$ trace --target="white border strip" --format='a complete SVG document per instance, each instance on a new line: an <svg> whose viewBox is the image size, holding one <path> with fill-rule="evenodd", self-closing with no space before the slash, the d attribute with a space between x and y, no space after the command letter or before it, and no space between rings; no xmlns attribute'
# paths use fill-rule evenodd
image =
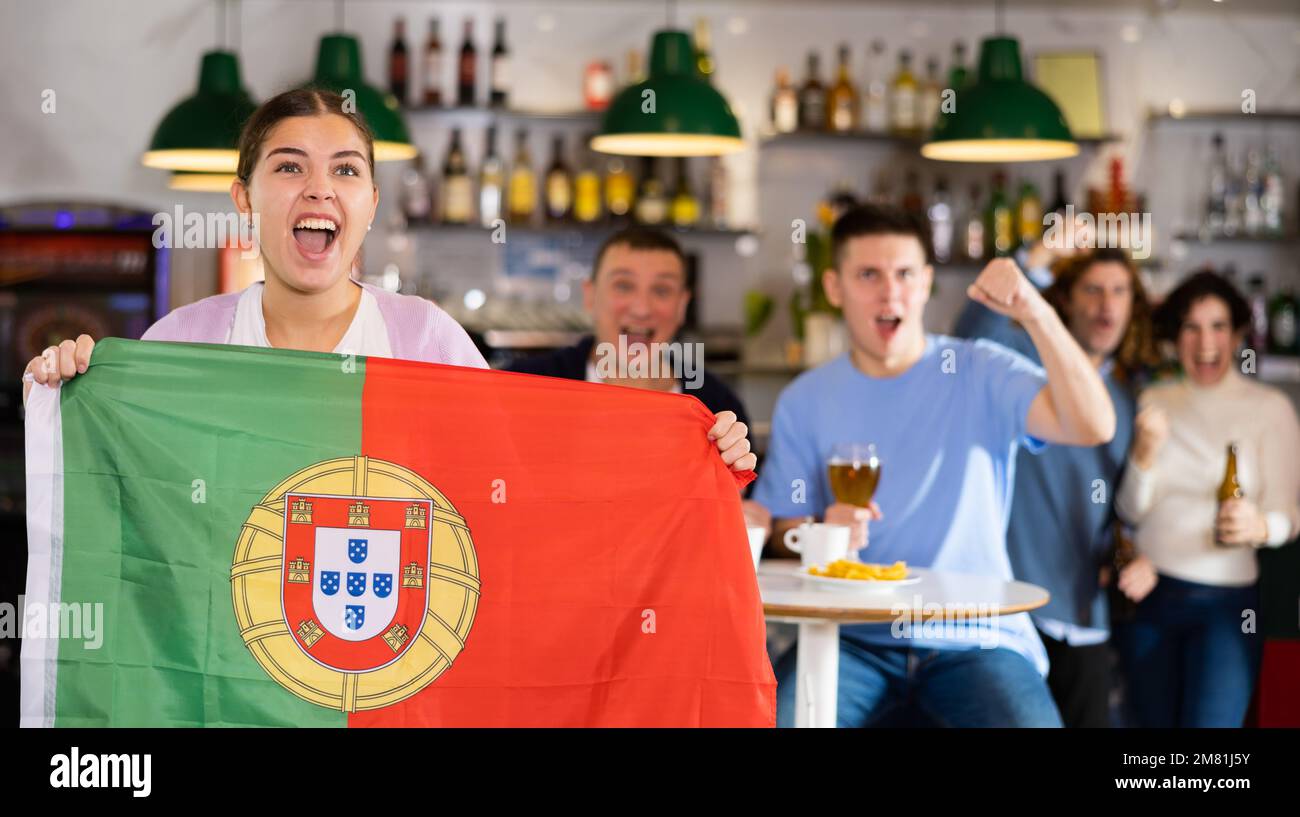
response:
<svg viewBox="0 0 1300 817"><path fill-rule="evenodd" d="M60 601L63 549L63 457L61 433L60 389L34 384L25 411L26 497L27 508L28 560L26 591L26 605L37 603L47 607ZM20 727L50 727L54 725L58 640L39 633L37 638L23 638L20 665Z"/></svg>

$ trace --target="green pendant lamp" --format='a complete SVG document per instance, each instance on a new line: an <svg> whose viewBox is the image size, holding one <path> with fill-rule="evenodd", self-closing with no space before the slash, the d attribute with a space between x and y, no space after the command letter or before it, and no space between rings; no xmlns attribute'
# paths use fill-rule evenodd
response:
<svg viewBox="0 0 1300 817"><path fill-rule="evenodd" d="M921 147L921 154L930 159L969 162L1022 162L1068 158L1079 154L1079 149L1059 108L1044 92L1024 80L1018 40L1001 35L1002 2L996 4L998 34L982 41L976 80L956 90L956 110L941 115L930 139Z"/></svg>
<svg viewBox="0 0 1300 817"><path fill-rule="evenodd" d="M237 56L226 48L227 1L222 0L215 5L216 40L222 46L202 55L197 92L174 106L160 122L142 159L145 166L176 171L234 173L238 160L237 143L243 124L256 108L256 104L243 86Z"/></svg>
<svg viewBox="0 0 1300 817"><path fill-rule="evenodd" d="M346 96L349 92L355 95L356 111L373 132L375 161L394 161L414 158L418 152L411 140L396 97L367 84L363 77L360 44L356 37L339 33L323 36L320 42L314 78L306 87L324 88Z"/></svg>
<svg viewBox="0 0 1300 817"><path fill-rule="evenodd" d="M203 55L197 92L179 103L166 114L156 129L141 162L148 167L182 171L234 173L238 159L237 142L243 124L256 108L256 104L242 86L237 56L230 51L214 50Z"/></svg>
<svg viewBox="0 0 1300 817"><path fill-rule="evenodd" d="M649 74L644 81L630 85L617 94L606 111L601 132L591 140L591 149L605 153L639 156L712 156L736 152L744 148L738 122L725 97L698 75L694 50L688 33L666 28L655 33L652 40Z"/></svg>

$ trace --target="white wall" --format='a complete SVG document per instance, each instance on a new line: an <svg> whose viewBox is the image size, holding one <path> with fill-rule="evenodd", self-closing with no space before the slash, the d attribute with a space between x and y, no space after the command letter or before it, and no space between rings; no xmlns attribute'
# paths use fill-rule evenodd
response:
<svg viewBox="0 0 1300 817"><path fill-rule="evenodd" d="M213 4L207 0L0 0L0 49L7 67L0 75L0 202L47 198L104 199L162 211L179 203L196 209L223 206L217 197L167 191L163 173L142 167L138 160L163 112L195 87L199 54L216 43ZM1210 130L1187 124L1154 140L1143 128L1145 111L1180 97L1189 108L1223 108L1238 104L1243 88L1255 89L1260 108L1300 108L1300 7L1292 14L1245 15L1228 4L1183 0L1182 11L1156 19L1139 10L1044 7L1011 10L1006 24L1028 52L1068 47L1096 49L1103 57L1108 125L1127 139L1116 148L1127 157L1135 188L1148 190L1159 230L1166 234L1198 189L1204 169L1196 163ZM735 2L678 3L679 23L703 14L712 20L720 85L741 115L746 134L754 135L764 116L774 68L786 64L800 77L806 51L816 46L827 65L838 42L849 41L859 68L867 41L883 36L893 52L906 43L922 58L933 52L946 60L955 37L971 44L993 28L991 3ZM646 47L650 31L665 20L660 2L415 2L355 0L347 8L347 28L361 36L368 77L380 84L392 20L400 13L408 18L408 46L420 45L431 13L442 18L444 49L458 48L462 18L473 15L481 54L488 51L492 18L503 14L515 59L516 97L535 107L577 108L582 68L590 58L605 57L621 68L626 50ZM246 84L258 100L310 76L319 35L333 29L333 4L311 0L244 0L239 51ZM776 293L789 290L788 247L782 244L791 211L810 217L805 200L822 192L810 187L794 199L777 188L755 196L760 163L754 150L731 159L736 215L767 229L761 263L742 268L733 281L714 276L706 323L739 323L739 297L755 276ZM1270 138L1286 141L1287 205L1297 208L1296 182L1300 177L1299 125L1275 128ZM1244 272L1266 266L1271 277L1295 273L1294 258L1279 258L1275 249L1234 248ZM862 150L828 171L860 179L886 157ZM1070 164L1073 178L1102 182L1102 161L1088 155ZM57 113L41 113L42 90L57 92ZM380 175L381 191L396 193L394 169ZM1141 42L1128 44L1119 35L1124 25L1136 26ZM369 247L367 261L383 247Z"/></svg>

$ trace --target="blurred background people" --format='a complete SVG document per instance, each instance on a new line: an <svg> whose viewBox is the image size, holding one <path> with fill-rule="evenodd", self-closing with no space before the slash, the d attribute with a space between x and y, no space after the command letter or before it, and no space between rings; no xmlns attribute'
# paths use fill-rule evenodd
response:
<svg viewBox="0 0 1300 817"><path fill-rule="evenodd" d="M1240 367L1249 356L1239 356L1250 320L1249 305L1229 281L1209 271L1189 276L1171 292L1154 315L1158 336L1174 343L1182 376L1150 387L1140 397L1133 447L1117 500L1119 514L1133 525L1139 557L1120 576L1120 588L1140 601L1135 619L1118 633L1135 724L1150 727L1241 727L1255 682L1260 656L1254 621L1259 609L1257 548L1281 546L1300 530L1300 427L1293 406L1282 392L1242 375Z"/></svg>
<svg viewBox="0 0 1300 817"><path fill-rule="evenodd" d="M1107 598L1098 578L1111 546L1114 516L1112 502L1132 435L1137 380L1154 360L1149 304L1136 267L1122 250L1100 249L1079 255L1058 257L1050 275L1037 279L1047 282L1043 294L1102 376L1116 412L1116 433L1108 443L1093 447L1049 446L1036 456L1017 456L1014 495L1007 532L1007 545L1014 577L1047 588L1052 599L1031 615L1051 662L1047 682L1067 727L1109 727L1110 653L1107 643L1110 632ZM1040 358L1027 331L981 306L984 317L969 322L977 331L1038 363Z"/></svg>

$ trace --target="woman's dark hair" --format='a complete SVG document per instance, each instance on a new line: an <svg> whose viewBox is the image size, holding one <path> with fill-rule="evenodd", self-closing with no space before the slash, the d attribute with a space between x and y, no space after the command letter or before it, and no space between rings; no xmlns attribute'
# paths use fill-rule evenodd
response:
<svg viewBox="0 0 1300 817"><path fill-rule="evenodd" d="M1132 295L1132 302L1128 323L1114 356L1117 375L1121 381L1132 382L1138 374L1159 364L1159 357L1154 343L1151 304L1136 266L1124 250L1112 248L1098 248L1093 251L1065 258L1052 265L1053 282L1043 293L1044 297L1055 309L1063 322L1068 321L1067 308L1078 280L1097 263L1116 263L1122 265L1128 273Z"/></svg>
<svg viewBox="0 0 1300 817"><path fill-rule="evenodd" d="M343 96L328 90L316 88L297 88L279 94L269 99L256 109L244 125L238 143L239 156L236 176L244 185L248 184L266 138L272 128L284 119L295 117L307 117L334 114L344 117L352 123L365 144L368 164L372 178L374 174L374 158L373 135L368 127L356 112L347 110Z"/></svg>
<svg viewBox="0 0 1300 817"><path fill-rule="evenodd" d="M1175 340L1192 307L1198 302L1208 297L1215 297L1222 301L1228 309L1234 332L1240 332L1251 324L1251 310L1247 301L1229 280L1211 271L1195 272L1183 280L1170 292L1153 314L1157 337L1162 340Z"/></svg>

